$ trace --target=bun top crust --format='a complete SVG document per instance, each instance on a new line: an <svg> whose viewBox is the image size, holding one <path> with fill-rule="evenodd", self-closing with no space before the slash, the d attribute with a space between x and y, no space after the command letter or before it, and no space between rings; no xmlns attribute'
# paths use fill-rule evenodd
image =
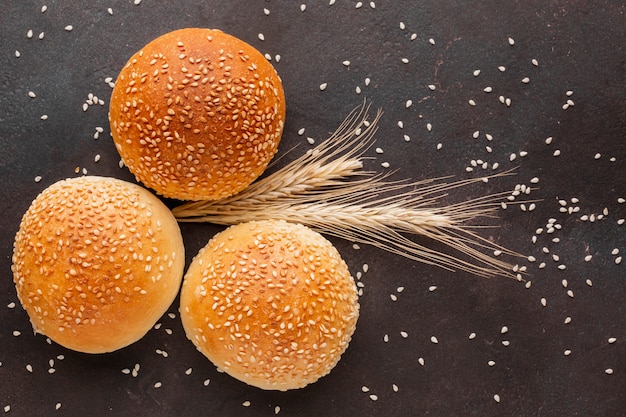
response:
<svg viewBox="0 0 626 417"><path fill-rule="evenodd" d="M218 30L199 28L186 28L167 33L152 41L131 57L118 76L111 97L109 117L113 139L123 161L138 180L165 197L183 200L216 200L230 196L244 189L262 173L276 152L283 131L285 115L285 100L281 80L273 67L259 51L239 39Z"/></svg>
<svg viewBox="0 0 626 417"><path fill-rule="evenodd" d="M44 334L67 348L88 353L101 353L113 351L128 345L142 338L170 306L178 292L184 270L184 248L179 228L171 213L161 201L142 187L116 179L90 176L59 181L47 188L34 200L24 216L15 238L12 268L18 296L29 316L35 332Z"/></svg>
<svg viewBox="0 0 626 417"><path fill-rule="evenodd" d="M183 280L180 314L187 336L205 356L228 374L250 385L269 390L286 390L304 387L325 375L336 365L347 346L355 329L359 311L358 298L355 284L344 261L331 243L318 233L304 226L280 221L269 220L246 223L231 227L215 236L194 258Z"/></svg>

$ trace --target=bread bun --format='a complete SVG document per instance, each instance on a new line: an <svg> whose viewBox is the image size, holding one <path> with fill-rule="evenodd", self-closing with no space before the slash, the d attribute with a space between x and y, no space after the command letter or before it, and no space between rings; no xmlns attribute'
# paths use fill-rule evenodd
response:
<svg viewBox="0 0 626 417"><path fill-rule="evenodd" d="M139 181L166 197L184 200L216 200L230 196L244 189L264 171L277 149L283 130L285 115L285 99L281 81L274 68L262 54L250 45L221 31L201 28L188 28L174 31L158 37L132 56L118 76L111 97L109 118L113 139L123 161Z"/></svg>
<svg viewBox="0 0 626 417"><path fill-rule="evenodd" d="M333 245L318 233L302 225L270 220L246 223L232 226L214 237L194 258L183 280L180 303L180 315L187 336L216 366L232 376L250 385L269 390L286 390L304 387L330 372L346 349L356 326L359 310L356 287L346 265Z"/></svg>
<svg viewBox="0 0 626 417"><path fill-rule="evenodd" d="M139 186L116 179L90 176L59 181L47 188L34 200L24 216L15 238L12 269L18 297L29 316L35 332L46 335L56 342L70 349L88 353L101 353L113 351L128 345L143 337L170 306L178 293L184 270L184 251L182 237L177 223L168 208L151 193Z"/></svg>

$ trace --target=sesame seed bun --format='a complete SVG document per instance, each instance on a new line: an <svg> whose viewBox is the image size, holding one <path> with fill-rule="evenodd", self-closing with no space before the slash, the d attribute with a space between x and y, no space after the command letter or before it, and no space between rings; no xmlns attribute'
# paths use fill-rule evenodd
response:
<svg viewBox="0 0 626 417"><path fill-rule="evenodd" d="M139 181L165 197L183 200L217 200L237 193L245 188L263 172L276 152L283 130L285 115L285 99L281 81L274 68L262 54L253 47L239 39L218 30L198 28L186 28L167 33L154 40L132 56L120 72L112 92L109 116L112 135L117 149L126 165Z"/></svg>
<svg viewBox="0 0 626 417"><path fill-rule="evenodd" d="M46 189L34 200L24 216L15 238L12 269L18 297L29 316L35 332L43 334L67 348L88 353L101 353L113 351L129 345L144 336L169 307L178 293L184 270L184 247L178 224L167 207L151 193L137 185L111 178L89 176L59 181Z"/></svg>
<svg viewBox="0 0 626 417"><path fill-rule="evenodd" d="M359 309L356 287L346 265L333 245L318 233L302 225L269 220L239 224L229 228L215 236L194 258L184 278L181 293L180 315L188 338L219 368L243 382L264 389L281 391L303 387L314 382L331 371L347 347L355 330Z"/></svg>

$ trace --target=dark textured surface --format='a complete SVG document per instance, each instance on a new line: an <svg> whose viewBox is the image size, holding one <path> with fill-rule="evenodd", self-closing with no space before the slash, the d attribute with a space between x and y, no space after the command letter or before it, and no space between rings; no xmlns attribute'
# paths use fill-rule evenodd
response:
<svg viewBox="0 0 626 417"><path fill-rule="evenodd" d="M381 416L621 416L626 408L626 262L615 263L626 251L626 202L626 180L625 7L622 1L383 1L371 2L329 1L151 1L31 2L3 1L0 12L0 227L0 408L12 415L125 415L194 416L198 415ZM216 27L241 38L270 56L284 82L288 111L281 153L301 144L294 152L305 152L308 136L320 141L336 128L346 114L366 98L384 113L376 139L382 155L371 150L367 168L384 172L381 162L387 161L397 177L419 179L449 175L464 178L485 175L497 161L500 171L518 166L516 175L465 189L452 190L448 202L490 193L509 190L536 177L540 180L528 198L539 199L533 212L510 206L481 234L538 260L527 264L531 286L502 278L485 279L415 263L371 248L353 249L351 243L333 239L355 276L367 263L358 329L348 350L333 373L305 389L284 393L259 391L220 373L186 341L174 304L157 328L136 344L112 354L92 356L69 351L32 334L26 314L18 304L10 269L12 244L21 216L37 193L60 178L76 176L75 170L132 180L131 174L117 166L119 158L110 138L106 114L111 89L103 80L115 76L128 57L150 40L167 31L187 26ZM182 227L189 260L220 227L185 223ZM553 217L562 228L531 237ZM90 92L106 103L81 109ZM477 159L489 162L488 170L465 171ZM136 377L121 372L141 364ZM511 97L511 107L499 102L498 96ZM97 140L93 138L97 125L105 129ZM576 104L562 109L568 98Z"/></svg>

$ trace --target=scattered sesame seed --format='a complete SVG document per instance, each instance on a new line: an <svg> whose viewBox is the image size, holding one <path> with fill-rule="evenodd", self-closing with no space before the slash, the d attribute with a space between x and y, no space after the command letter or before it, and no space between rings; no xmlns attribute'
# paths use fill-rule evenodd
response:
<svg viewBox="0 0 626 417"><path fill-rule="evenodd" d="M386 344L389 340L389 338L387 334L385 334L383 338L383 340Z"/></svg>
<svg viewBox="0 0 626 417"><path fill-rule="evenodd" d="M431 45L435 45L435 40L433 38L429 38L429 42Z"/></svg>
<svg viewBox="0 0 626 417"><path fill-rule="evenodd" d="M401 57L401 62L405 64L408 64L409 63L409 59L405 57L403 57L402 59Z"/></svg>
<svg viewBox="0 0 626 417"><path fill-rule="evenodd" d="M67 32L68 30L68 32L73 30L73 26L72 25L68 25L64 28Z"/></svg>
<svg viewBox="0 0 626 417"><path fill-rule="evenodd" d="M405 22L400 21L402 22L399 22L399 26L401 30L404 30L406 27L404 23Z"/></svg>
<svg viewBox="0 0 626 417"><path fill-rule="evenodd" d="M342 63L344 66L349 67L351 63L349 60L344 60Z"/></svg>
<svg viewBox="0 0 626 417"><path fill-rule="evenodd" d="M47 10L47 6L45 5L44 4L41 8L41 13L45 13Z"/></svg>
<svg viewBox="0 0 626 417"><path fill-rule="evenodd" d="M408 338L408 333L404 331L401 331L400 333L401 337L406 338L404 339Z"/></svg>
<svg viewBox="0 0 626 417"><path fill-rule="evenodd" d="M372 401L376 401L378 400L378 396L374 394L370 394L372 395L369 395L369 397Z"/></svg>
<svg viewBox="0 0 626 417"><path fill-rule="evenodd" d="M471 106L475 106L476 104L476 102L472 99L471 98L468 102Z"/></svg>
<svg viewBox="0 0 626 417"><path fill-rule="evenodd" d="M406 101L405 104L405 108L407 108L411 107L413 103L412 100L410 100L410 99Z"/></svg>
<svg viewBox="0 0 626 417"><path fill-rule="evenodd" d="M609 339L608 337L608 343L611 344L615 343L618 340L614 337L610 337Z"/></svg>
<svg viewBox="0 0 626 417"><path fill-rule="evenodd" d="M427 289L431 292L432 292L436 290L437 288L437 286L433 286L435 285L431 286Z"/></svg>
<svg viewBox="0 0 626 417"><path fill-rule="evenodd" d="M491 360L489 361L488 362L488 366L492 367L495 366L495 361Z"/></svg>
<svg viewBox="0 0 626 417"><path fill-rule="evenodd" d="M392 383L392 389L394 392L398 392L399 391L399 387L394 383L393 385Z"/></svg>
<svg viewBox="0 0 626 417"><path fill-rule="evenodd" d="M245 401L241 404L245 407L249 407L251 404L251 402L249 401Z"/></svg>
<svg viewBox="0 0 626 417"><path fill-rule="evenodd" d="M264 41L265 39L264 34L262 33L260 33L257 35L259 40Z"/></svg>
<svg viewBox="0 0 626 417"><path fill-rule="evenodd" d="M547 306L547 302L546 298L541 298L541 301L540 299L542 306L546 307Z"/></svg>
<svg viewBox="0 0 626 417"><path fill-rule="evenodd" d="M513 46L515 43L514 39L510 37L509 36L508 41L509 45Z"/></svg>
<svg viewBox="0 0 626 417"><path fill-rule="evenodd" d="M59 410L61 407L62 406L60 402L59 402L55 404L55 410Z"/></svg>
<svg viewBox="0 0 626 417"><path fill-rule="evenodd" d="M565 318L564 323L564 324L568 324L571 323L572 320L571 317L569 317L569 316Z"/></svg>
<svg viewBox="0 0 626 417"><path fill-rule="evenodd" d="M10 405L6 405L4 408L4 412L7 413L11 410L11 406Z"/></svg>
<svg viewBox="0 0 626 417"><path fill-rule="evenodd" d="M473 71L473 76L478 77L480 73L482 71L478 69Z"/></svg>
<svg viewBox="0 0 626 417"><path fill-rule="evenodd" d="M553 156L556 157L560 156L561 152L560 150L556 150L553 152Z"/></svg>
<svg viewBox="0 0 626 417"><path fill-rule="evenodd" d="M489 86L487 87L486 87L482 90L487 93L491 93L493 90L493 88Z"/></svg>
<svg viewBox="0 0 626 417"><path fill-rule="evenodd" d="M359 9L360 8L362 7L363 3L361 2L357 2L355 6L355 8Z"/></svg>
<svg viewBox="0 0 626 417"><path fill-rule="evenodd" d="M530 82L530 78L528 77L524 77L521 81L521 82L526 84Z"/></svg>
<svg viewBox="0 0 626 417"><path fill-rule="evenodd" d="M571 353L571 350L567 349L564 351L564 355L567 356L571 355L572 351Z"/></svg>
<svg viewBox="0 0 626 417"><path fill-rule="evenodd" d="M323 84L320 84L319 88L322 92L323 91L327 88L327 83L322 83Z"/></svg>
<svg viewBox="0 0 626 417"><path fill-rule="evenodd" d="M431 336L430 341L434 344L438 344L438 340L435 336Z"/></svg>
<svg viewBox="0 0 626 417"><path fill-rule="evenodd" d="M506 71L506 67L504 66L498 66L498 70L501 72L505 72Z"/></svg>
<svg viewBox="0 0 626 417"><path fill-rule="evenodd" d="M606 374L611 375L614 373L613 369L611 368L607 368L605 371Z"/></svg>
<svg viewBox="0 0 626 417"><path fill-rule="evenodd" d="M274 408L274 412L276 415L279 414L280 410L281 410L280 406L275 406Z"/></svg>
<svg viewBox="0 0 626 417"><path fill-rule="evenodd" d="M477 334L473 332L469 334L468 338L471 340L475 339L476 335Z"/></svg>
<svg viewBox="0 0 626 417"><path fill-rule="evenodd" d="M162 383L161 382L157 382L154 384L154 388L157 389L162 387Z"/></svg>
<svg viewBox="0 0 626 417"><path fill-rule="evenodd" d="M300 7L301 12L304 12L306 9L306 4L301 4Z"/></svg>
<svg viewBox="0 0 626 417"><path fill-rule="evenodd" d="M538 66L539 64L538 60L533 58L531 61L531 62L534 66Z"/></svg>
<svg viewBox="0 0 626 417"><path fill-rule="evenodd" d="M42 120L46 120L48 119L48 115L45 114L41 116L40 119Z"/></svg>
<svg viewBox="0 0 626 417"><path fill-rule="evenodd" d="M499 395L497 394L496 393L493 397L494 401L498 403L500 403L501 399Z"/></svg>
<svg viewBox="0 0 626 417"><path fill-rule="evenodd" d="M615 264L619 265L622 261L622 257L620 256L618 257L616 257L614 261L615 263Z"/></svg>
<svg viewBox="0 0 626 417"><path fill-rule="evenodd" d="M503 326L501 329L501 334L503 334L507 333L509 329L508 328L507 326Z"/></svg>
<svg viewBox="0 0 626 417"><path fill-rule="evenodd" d="M205 387L209 385L210 383L210 379L205 379L203 382L203 384Z"/></svg>
<svg viewBox="0 0 626 417"><path fill-rule="evenodd" d="M134 0L134 5L138 5L140 4L142 0Z"/></svg>
<svg viewBox="0 0 626 417"><path fill-rule="evenodd" d="M425 364L425 361L423 357L419 357L418 359L418 363L422 366L426 365Z"/></svg>
<svg viewBox="0 0 626 417"><path fill-rule="evenodd" d="M39 36L38 34L38 39L43 40L45 35L45 33L44 32L40 32Z"/></svg>
<svg viewBox="0 0 626 417"><path fill-rule="evenodd" d="M108 9L107 7L107 11L109 15L113 15L113 9L109 7Z"/></svg>

